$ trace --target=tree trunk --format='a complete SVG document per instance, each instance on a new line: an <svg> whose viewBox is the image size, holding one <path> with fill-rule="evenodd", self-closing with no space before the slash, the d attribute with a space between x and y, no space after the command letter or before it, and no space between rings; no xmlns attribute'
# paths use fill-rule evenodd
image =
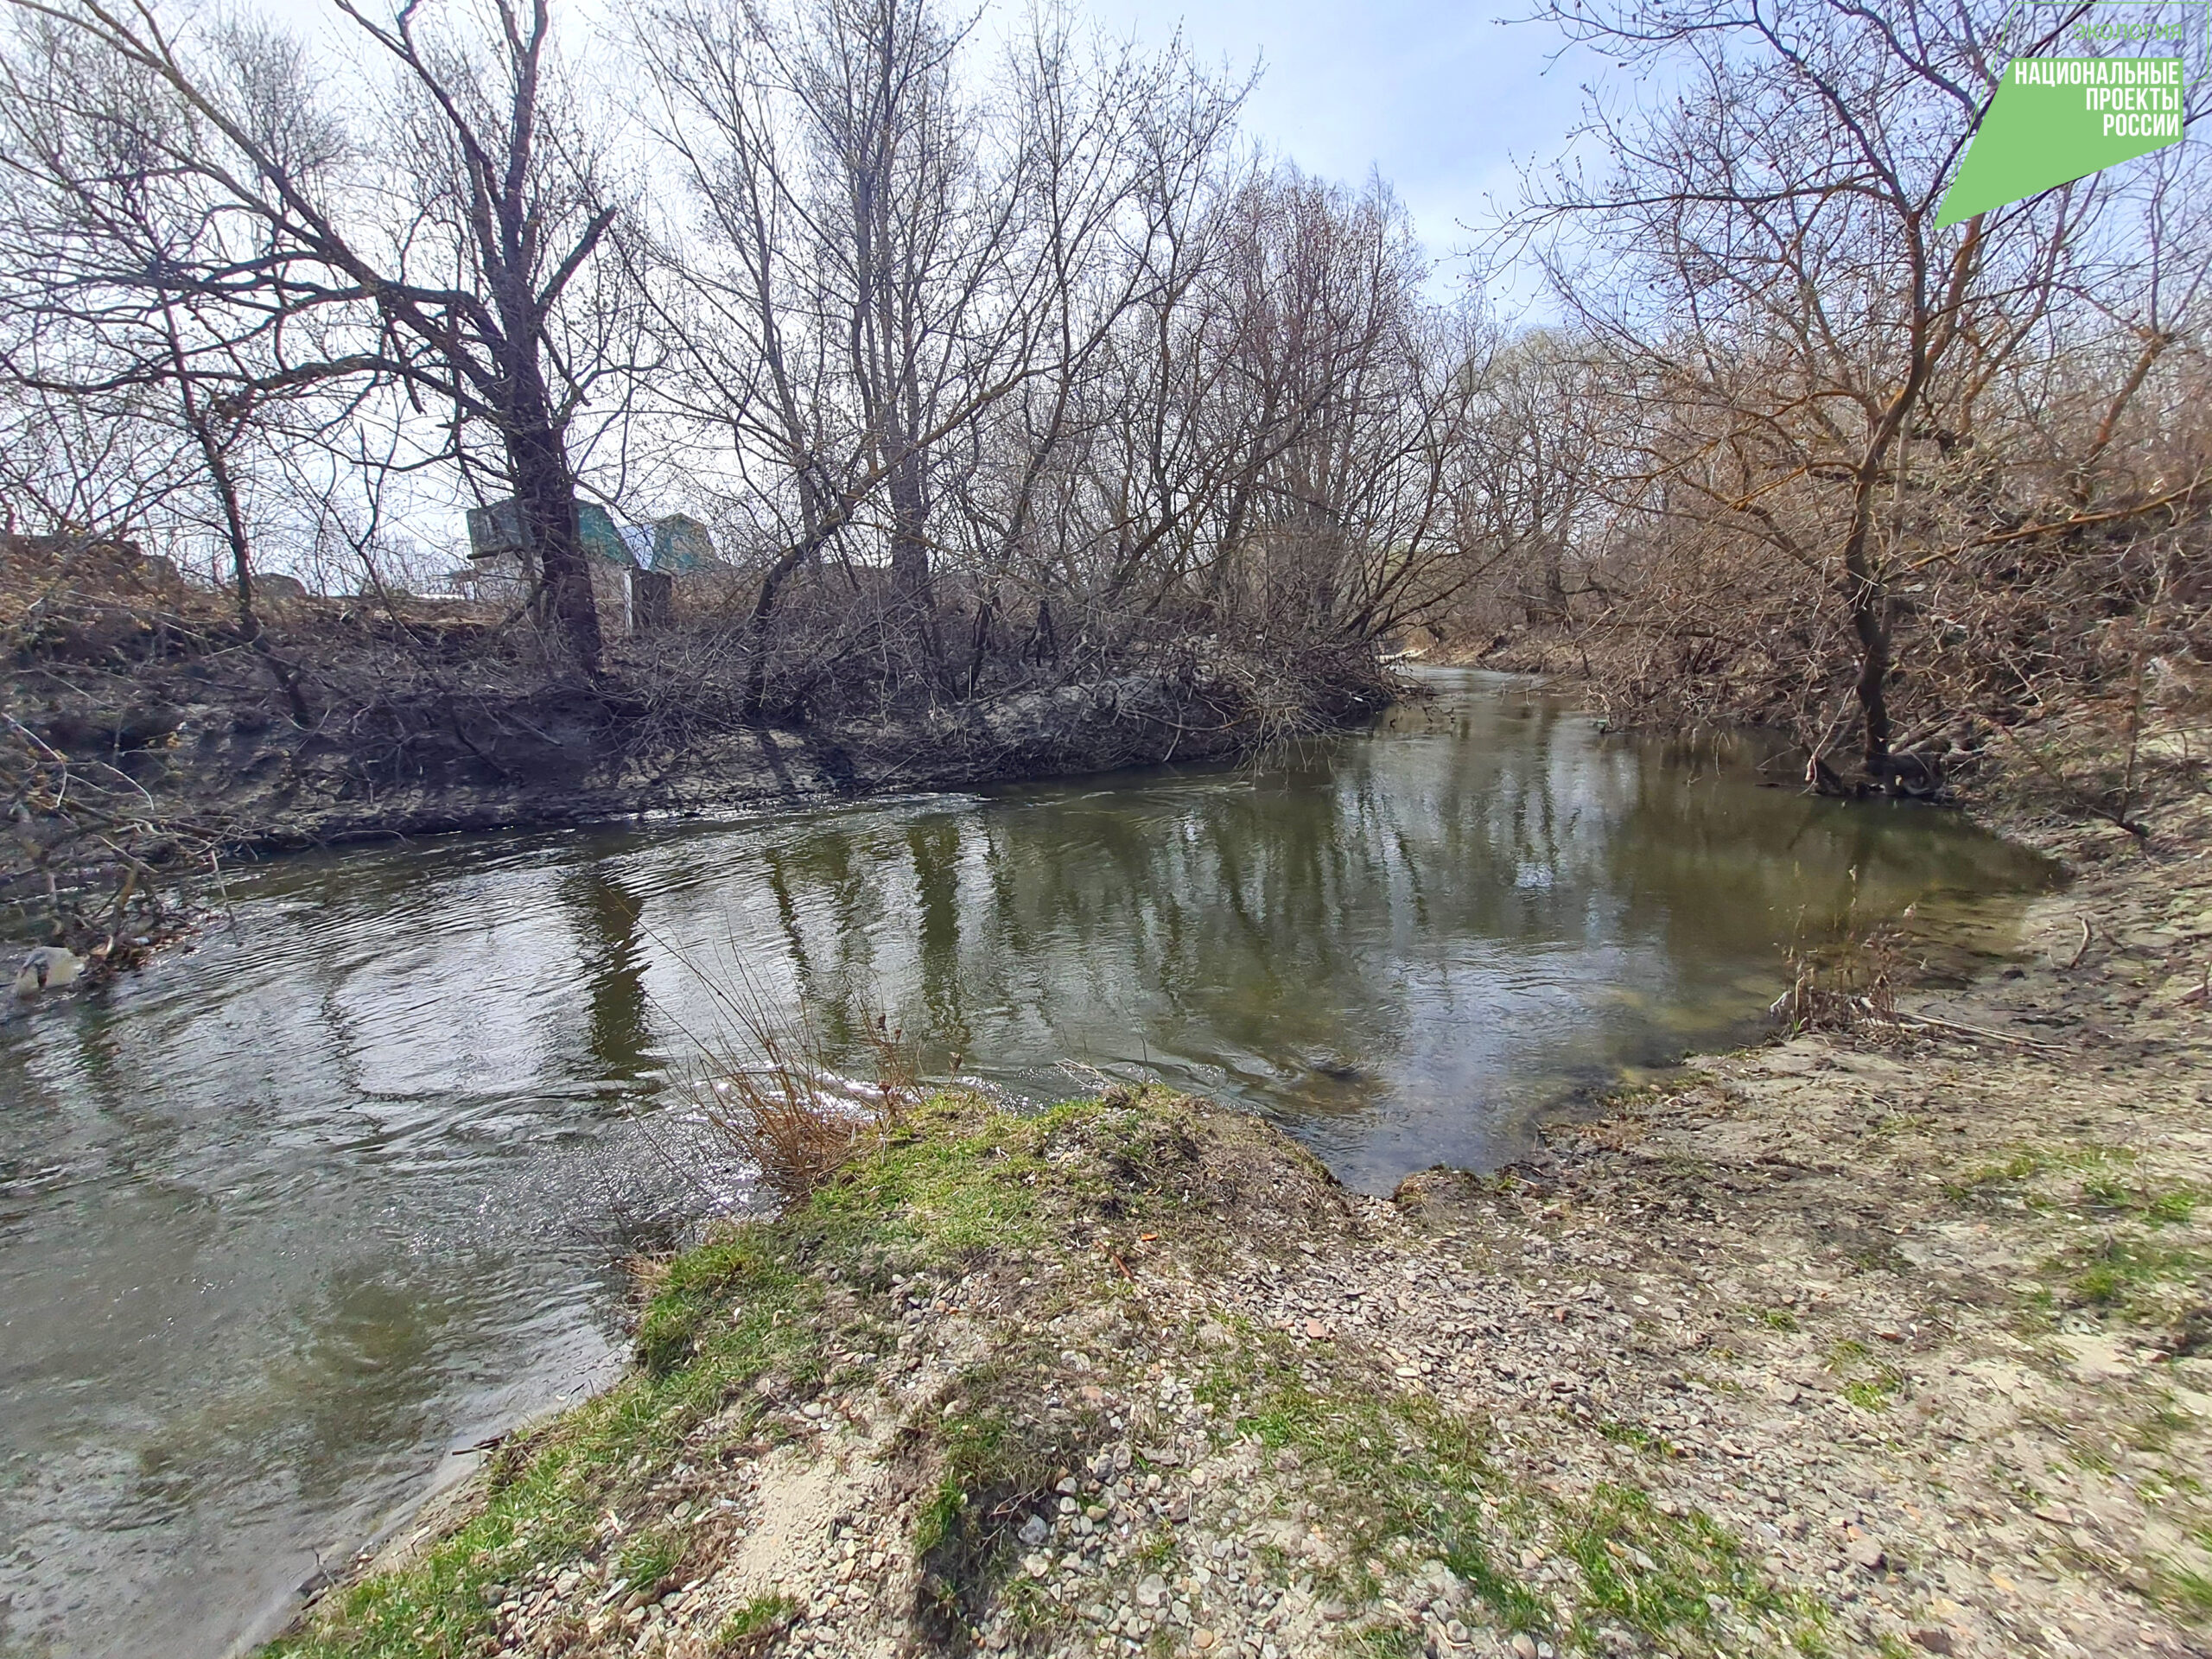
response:
<svg viewBox="0 0 2212 1659"><path fill-rule="evenodd" d="M183 412L204 460L221 510L226 542L230 553L241 637L259 658L285 698L295 723L303 728L312 723L296 668L278 658L270 644L263 622L254 609L250 538L236 482L224 448L205 413L192 382L188 377L179 382Z"/></svg>
<svg viewBox="0 0 2212 1659"><path fill-rule="evenodd" d="M823 537L811 533L781 554L766 572L748 624L748 645L750 655L743 711L746 719L758 721L764 712L769 632L783 583L810 558L819 552Z"/></svg>
<svg viewBox="0 0 2212 1659"><path fill-rule="evenodd" d="M1555 622L1566 620L1567 605L1563 577L1562 546L1559 537L1546 534L1541 539L1541 556L1546 620Z"/></svg>
<svg viewBox="0 0 2212 1659"><path fill-rule="evenodd" d="M596 675L603 646L588 559L581 537L575 483L559 435L543 424L510 432L506 445L522 520L537 562L545 620L586 676Z"/></svg>
<svg viewBox="0 0 2212 1659"><path fill-rule="evenodd" d="M900 601L925 614L931 603L931 574L926 529L926 509L918 456L910 453L894 464L888 483L893 518L891 566L893 591Z"/></svg>
<svg viewBox="0 0 2212 1659"><path fill-rule="evenodd" d="M1892 728L1886 702L1886 681L1890 665L1891 646L1886 587L1872 570L1866 556L1866 534L1862 531L1854 534L1846 548L1844 582L1853 629L1859 648L1859 672L1854 687L1864 724L1864 766L1870 783L1886 790L1893 780L1890 747Z"/></svg>

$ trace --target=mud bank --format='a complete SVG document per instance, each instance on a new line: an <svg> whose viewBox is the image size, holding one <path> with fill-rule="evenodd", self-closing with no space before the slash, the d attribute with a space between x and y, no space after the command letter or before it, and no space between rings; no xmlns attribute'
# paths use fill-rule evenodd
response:
<svg viewBox="0 0 2212 1659"><path fill-rule="evenodd" d="M2023 959L1966 993L1904 997L1899 1022L1724 1055L1551 1135L1522 1166L1484 1176L1430 1171L1384 1200L1352 1197L1271 1128L1182 1096L1121 1093L1020 1117L962 1094L942 1095L788 1217L745 1227L664 1266L639 1325L634 1376L578 1412L499 1448L468 1491L328 1594L275 1651L288 1655L1220 1654L1323 1655L2212 1653L2212 1154L2203 965L2212 948L2212 880L2198 822L2169 816L2146 853L2120 831L2038 830L2082 874L2034 911Z"/></svg>
<svg viewBox="0 0 2212 1659"><path fill-rule="evenodd" d="M219 891L221 865L269 854L453 831L563 827L647 817L683 817L1245 756L1286 735L1343 728L1374 716L1399 693L1367 653L1290 674L1228 656L1141 665L851 716L785 722L744 716L742 686L696 683L658 659L618 663L594 685L534 677L496 659L492 645L457 627L440 672L365 661L371 620L350 617L283 646L336 661L298 711L287 713L260 662L241 650L221 653L71 630L58 646L14 663L0 708L0 789L16 803L17 833L0 846L0 937L87 948L105 938L175 932Z"/></svg>

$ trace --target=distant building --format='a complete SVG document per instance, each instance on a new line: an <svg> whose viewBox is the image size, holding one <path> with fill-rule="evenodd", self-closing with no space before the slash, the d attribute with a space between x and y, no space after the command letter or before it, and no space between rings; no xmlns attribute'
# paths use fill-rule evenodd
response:
<svg viewBox="0 0 2212 1659"><path fill-rule="evenodd" d="M652 526L651 569L678 575L720 567L709 529L698 521L679 512L657 520Z"/></svg>
<svg viewBox="0 0 2212 1659"><path fill-rule="evenodd" d="M629 633L650 632L670 627L685 611L712 607L727 597L734 575L718 559L707 526L684 514L671 515L645 525L617 525L605 507L587 502L579 505L580 541L589 556L594 598L603 618L621 617ZM518 503L510 499L469 510L467 515L471 567L454 577L454 589L481 602L513 607L527 599L532 577Z"/></svg>

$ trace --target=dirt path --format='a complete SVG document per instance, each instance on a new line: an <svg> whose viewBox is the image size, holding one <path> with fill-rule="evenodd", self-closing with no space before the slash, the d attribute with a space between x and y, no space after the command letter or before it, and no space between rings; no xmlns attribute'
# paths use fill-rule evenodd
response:
<svg viewBox="0 0 2212 1659"><path fill-rule="evenodd" d="M2024 959L1965 994L1904 998L1905 1028L1808 1036L1734 1054L1552 1136L1525 1166L1489 1179L1431 1172L1385 1201L1346 1196L1304 1154L1254 1121L1160 1095L1119 1096L1029 1119L949 1096L794 1215L678 1261L640 1329L641 1376L503 1458L472 1520L431 1523L299 1637L298 1652L885 1656L944 1652L1412 1656L1703 1653L2212 1655L2212 867L2196 826L2167 825L2148 855L2122 836L2064 832L2082 878L2034 907Z"/></svg>

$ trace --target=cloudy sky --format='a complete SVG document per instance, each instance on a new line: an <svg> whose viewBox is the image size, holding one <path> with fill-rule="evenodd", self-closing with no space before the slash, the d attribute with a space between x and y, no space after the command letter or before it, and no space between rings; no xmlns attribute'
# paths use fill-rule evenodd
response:
<svg viewBox="0 0 2212 1659"><path fill-rule="evenodd" d="M1149 46L1165 43L1179 26L1202 61L1261 66L1264 73L1246 113L1249 130L1310 172L1356 182L1376 167L1409 207L1431 251L1442 256L1469 239L1458 226L1482 220L1491 197L1510 201L1516 187L1516 162L1556 156L1581 106L1581 85L1592 72L1587 58L1548 62L1560 37L1544 25L1501 21L1527 10L1507 0L1455 8L1424 0L1370 0L1363 6L1307 0L1079 0L1112 33L1132 30Z"/></svg>

